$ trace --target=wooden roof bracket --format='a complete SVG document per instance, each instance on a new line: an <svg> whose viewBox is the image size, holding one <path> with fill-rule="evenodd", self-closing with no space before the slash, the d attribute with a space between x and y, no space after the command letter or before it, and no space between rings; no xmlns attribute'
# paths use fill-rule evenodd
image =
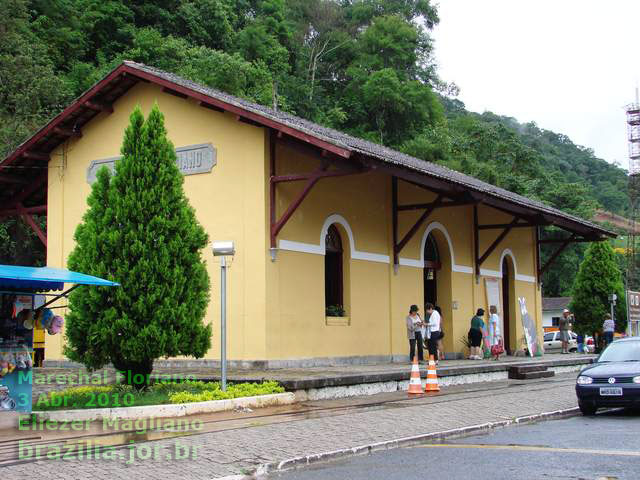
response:
<svg viewBox="0 0 640 480"><path fill-rule="evenodd" d="M468 205L472 202L463 195L457 197L451 193L439 191L436 198L433 202L425 203L399 205L398 198L398 177L392 174L392 218L393 240L393 259L394 273L397 273L399 269L399 254L426 221L433 211L439 208ZM399 240L398 216L401 211L424 210L422 214L416 221L406 234ZM403 180L409 183L430 190L424 186L415 184L414 182ZM451 199L445 201L445 196Z"/></svg>
<svg viewBox="0 0 640 480"><path fill-rule="evenodd" d="M580 240L577 240L576 234L572 234L569 238L565 239L559 239L551 241L545 240L538 240L538 249L541 244L546 243L560 243L560 245L554 252L547 261L544 266L541 267L538 272L538 278L540 279L545 272L565 249L569 246L570 243L574 243Z"/></svg>
<svg viewBox="0 0 640 480"><path fill-rule="evenodd" d="M517 215L509 224L483 225L479 225L478 218L477 205L474 205L474 209L473 213L474 219L474 243L475 269L476 283L479 283L480 271L481 266L513 228L517 226L533 226L528 223L524 224L520 223L521 218ZM482 255L479 255L479 232L483 229L503 229Z"/></svg>
<svg viewBox="0 0 640 480"><path fill-rule="evenodd" d="M324 178L337 177L367 173L371 170L366 167L362 168L347 166L341 166L333 170L328 170L332 163L330 159L322 158L320 167L313 171L297 174L277 175L276 154L276 135L272 129L270 132L270 165L269 180L270 202L270 253L272 261L275 261L277 252L277 236L310 192L317 182ZM279 219L277 218L276 203L277 185L280 183L291 182L302 181L306 182L303 188L292 201Z"/></svg>

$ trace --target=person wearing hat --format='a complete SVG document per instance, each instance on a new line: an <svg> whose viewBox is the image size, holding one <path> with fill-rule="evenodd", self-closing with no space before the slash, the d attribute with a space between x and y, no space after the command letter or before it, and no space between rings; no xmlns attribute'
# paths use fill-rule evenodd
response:
<svg viewBox="0 0 640 480"><path fill-rule="evenodd" d="M559 322L559 327L560 339L562 343L562 354L568 354L569 343L570 339L570 332L572 325L573 316L568 309L565 308Z"/></svg>
<svg viewBox="0 0 640 480"><path fill-rule="evenodd" d="M411 305L408 316L406 318L407 335L409 340L410 352L410 361L412 361L415 355L416 345L418 350L418 362L424 362L423 349L423 340L421 331L424 324L419 314L417 305Z"/></svg>
<svg viewBox="0 0 640 480"><path fill-rule="evenodd" d="M471 326L468 334L470 345L470 353L469 360L480 360L483 358L481 348L483 337L483 332L484 324L483 317L485 312L482 308L478 308L475 316L471 320Z"/></svg>

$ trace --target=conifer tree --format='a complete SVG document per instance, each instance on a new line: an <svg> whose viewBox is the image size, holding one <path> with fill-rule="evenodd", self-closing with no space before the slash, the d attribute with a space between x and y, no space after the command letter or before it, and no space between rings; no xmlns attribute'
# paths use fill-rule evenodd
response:
<svg viewBox="0 0 640 480"><path fill-rule="evenodd" d="M121 287L81 287L70 295L65 353L70 360L79 361L92 370L111 362L118 371L127 372L126 381L141 386L140 379L151 373L154 359L178 355L202 357L210 347L211 326L202 324L209 298L209 279L201 252L208 240L184 194L182 176L177 167L174 147L166 136L163 116L156 104L145 121L139 106L132 112L121 150L122 158L116 161L113 178L104 167L99 173L88 201L89 208L75 234L76 246L69 258L69 268L117 281Z"/></svg>
<svg viewBox="0 0 640 480"><path fill-rule="evenodd" d="M614 293L618 296L615 311L616 331L623 332L626 328L627 323L625 294L621 274L615 258L615 252L608 241L592 242L587 249L573 285L570 309L575 315L574 330L579 333L592 335L601 330L604 319L604 315L610 311L609 295Z"/></svg>

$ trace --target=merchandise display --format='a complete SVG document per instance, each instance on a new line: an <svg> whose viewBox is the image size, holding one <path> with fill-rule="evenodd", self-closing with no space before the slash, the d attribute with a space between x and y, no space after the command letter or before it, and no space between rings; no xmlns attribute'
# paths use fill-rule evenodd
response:
<svg viewBox="0 0 640 480"><path fill-rule="evenodd" d="M34 295L26 295L8 292L2 292L0 296L0 411L7 410L23 410L19 407L26 406L25 396L30 395L31 387L31 379L30 372L33 366L33 334L34 318L36 314L33 309L34 301Z"/></svg>
<svg viewBox="0 0 640 480"><path fill-rule="evenodd" d="M11 411L30 413L32 406L32 370L36 365L41 367L44 356L46 336L61 334L64 322L62 317L54 314L52 308L65 308L57 301L67 298L70 292L81 285L110 286L118 286L118 283L84 274L63 269L48 267L31 267L0 265L0 412L9 415ZM73 285L64 291L65 284ZM55 303L50 309L46 307Z"/></svg>

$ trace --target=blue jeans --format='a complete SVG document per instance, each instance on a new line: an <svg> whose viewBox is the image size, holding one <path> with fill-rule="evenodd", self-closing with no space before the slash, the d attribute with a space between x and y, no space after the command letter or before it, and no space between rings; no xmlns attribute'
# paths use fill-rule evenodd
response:
<svg viewBox="0 0 640 480"><path fill-rule="evenodd" d="M605 345L609 345L612 341L613 343L613 337L614 333L612 332L605 332L603 333L605 344Z"/></svg>

